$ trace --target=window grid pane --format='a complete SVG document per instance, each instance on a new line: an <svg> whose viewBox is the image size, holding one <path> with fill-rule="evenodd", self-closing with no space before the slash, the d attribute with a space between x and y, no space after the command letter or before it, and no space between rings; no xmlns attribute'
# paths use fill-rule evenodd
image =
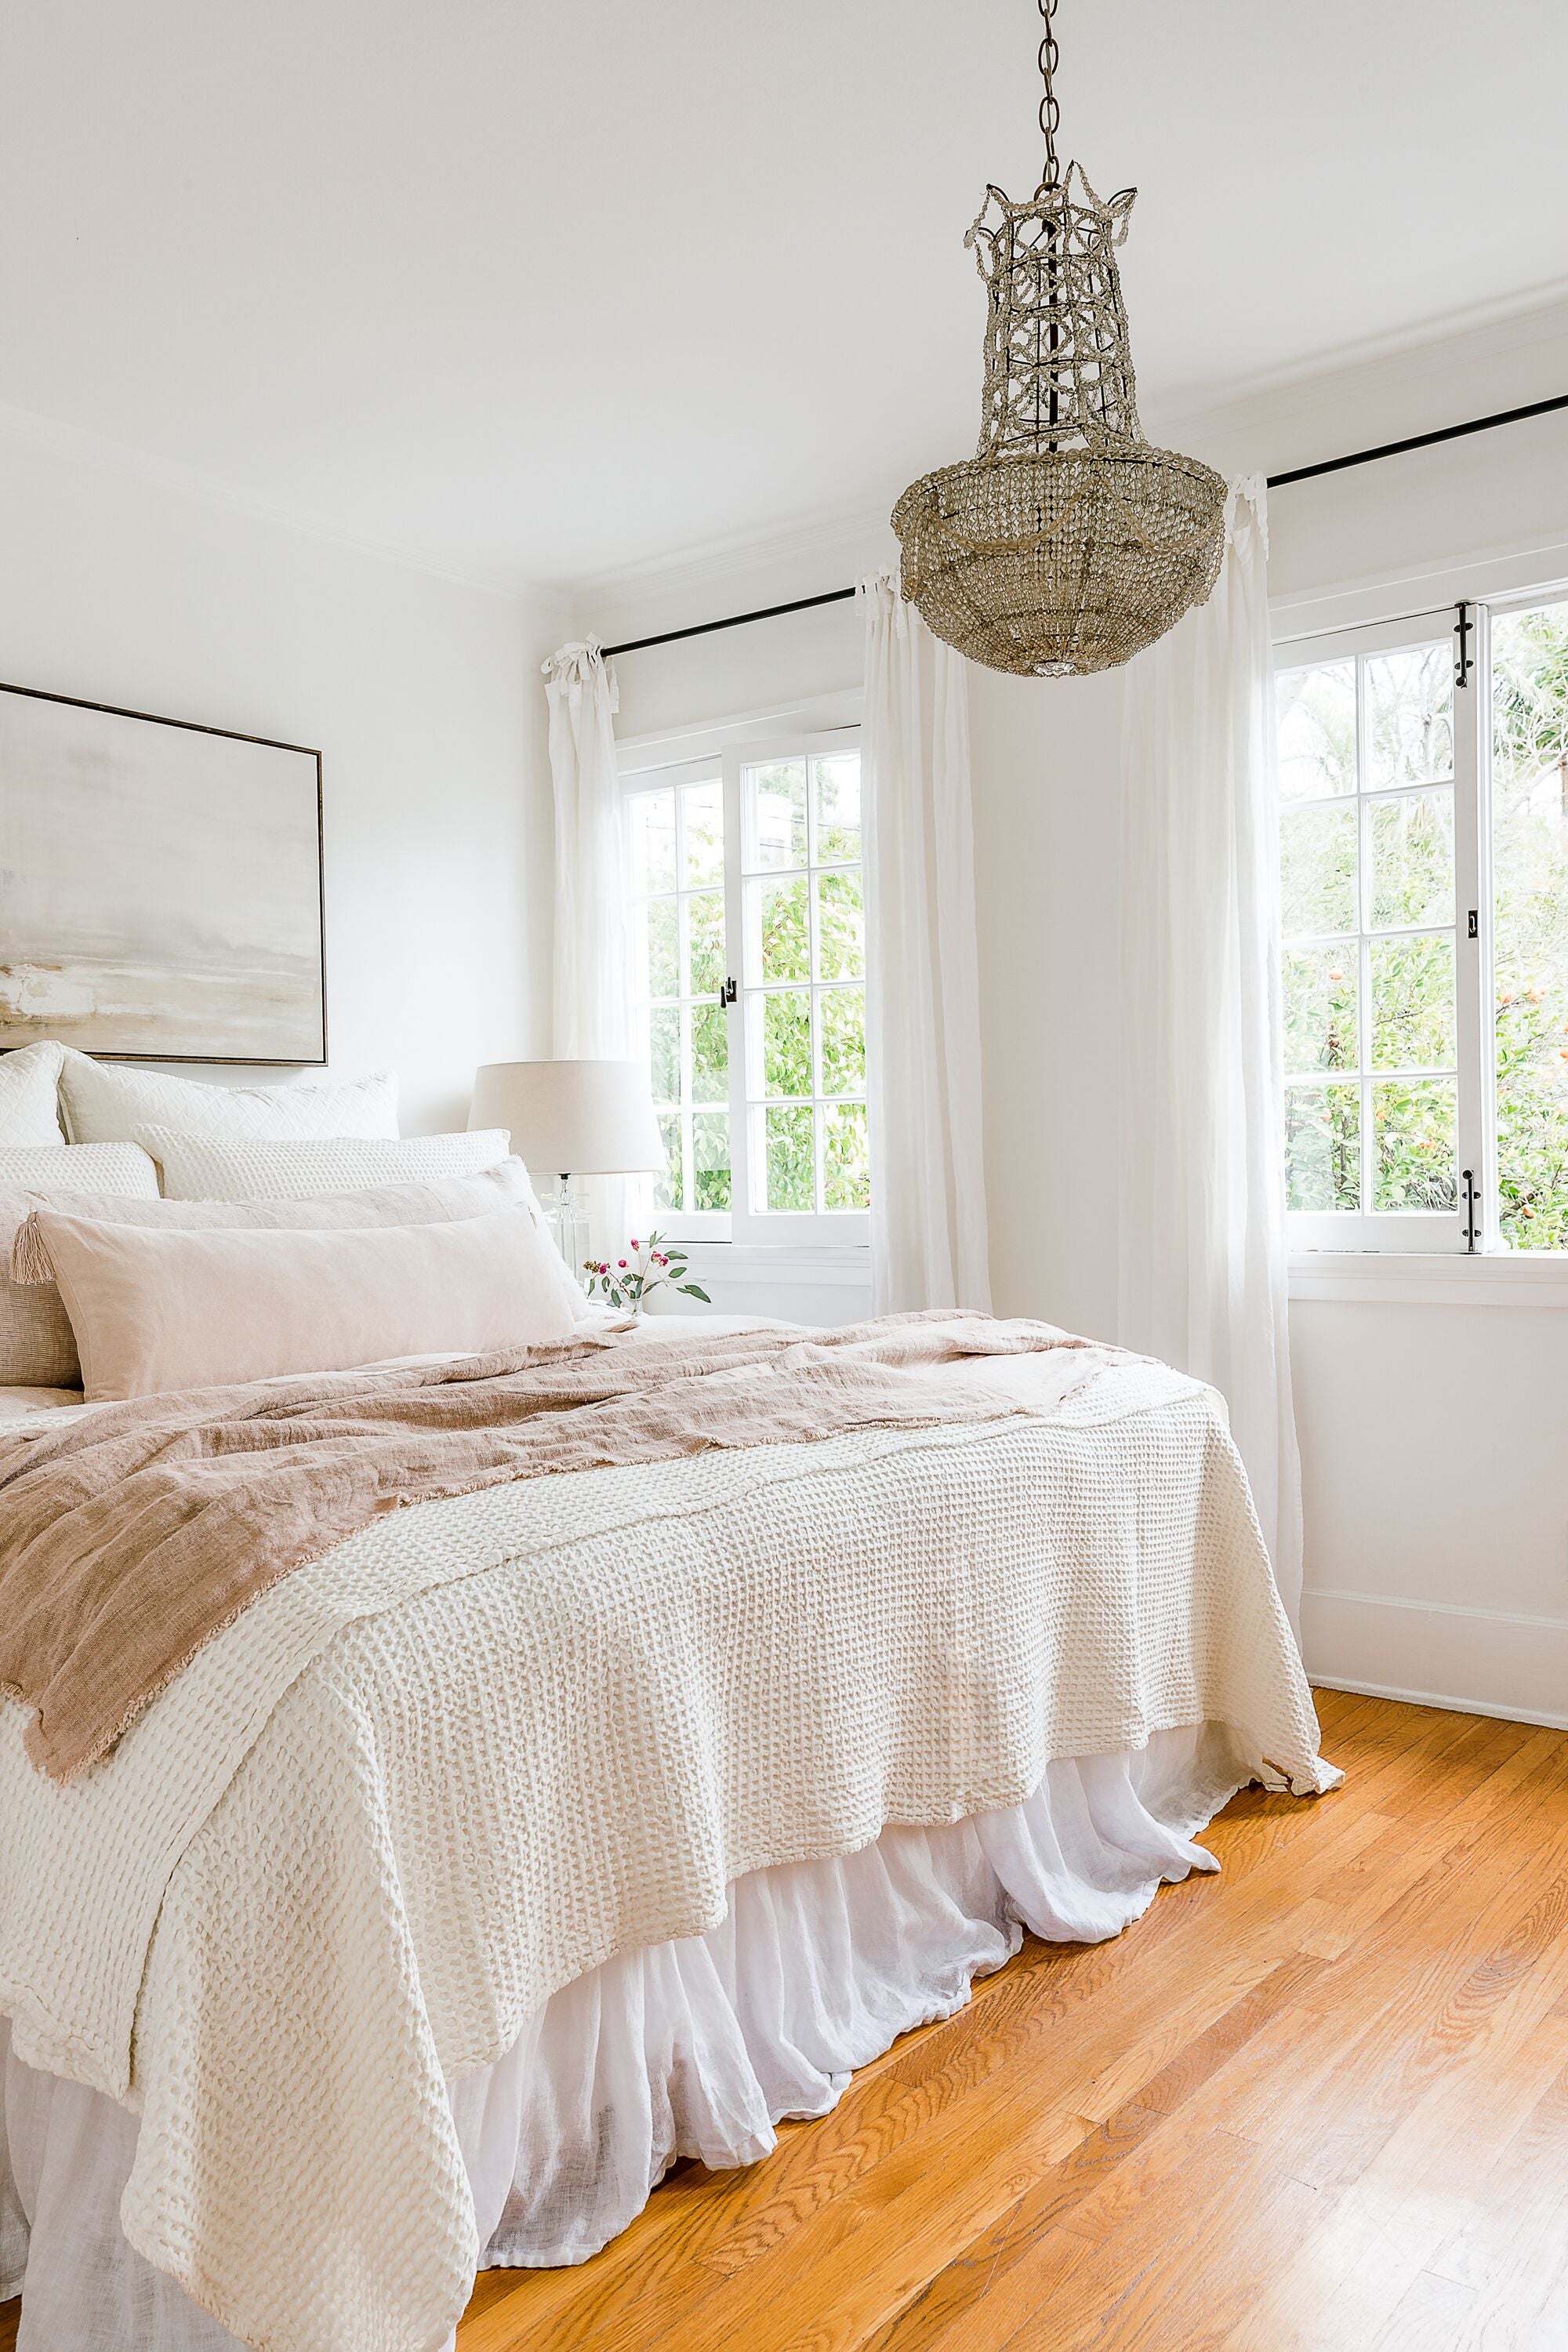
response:
<svg viewBox="0 0 1568 2352"><path fill-rule="evenodd" d="M864 1024L864 928L859 755L847 751L742 766L744 1082L755 1212L764 1214L863 1213L868 1203Z"/></svg>
<svg viewBox="0 0 1568 2352"><path fill-rule="evenodd" d="M1514 1250L1568 1250L1568 604L1557 601L1499 615L1492 624L1492 855L1494 877L1494 999L1487 1020L1497 1084L1499 1202L1502 1239Z"/></svg>
<svg viewBox="0 0 1568 2352"><path fill-rule="evenodd" d="M725 975L723 786L715 774L683 785L657 787L628 796L637 984L654 1102L666 1153L666 1168L655 1181L655 1206L668 1214L728 1209L731 1196L728 1027L720 993Z"/></svg>
<svg viewBox="0 0 1568 2352"><path fill-rule="evenodd" d="M1279 701L1288 1206L1321 1213L1452 1209L1458 1201L1457 1039L1452 655L1443 643L1311 666L1282 676Z"/></svg>

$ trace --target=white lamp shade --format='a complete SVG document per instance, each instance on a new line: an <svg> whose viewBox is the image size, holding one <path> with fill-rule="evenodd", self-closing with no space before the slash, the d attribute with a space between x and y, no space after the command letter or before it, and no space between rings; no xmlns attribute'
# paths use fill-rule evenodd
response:
<svg viewBox="0 0 1568 2352"><path fill-rule="evenodd" d="M481 1065L477 1073L468 1122L469 1129L504 1128L510 1132L511 1148L537 1176L653 1172L665 1167L665 1153L653 1108L647 1066L631 1060L565 1059Z"/></svg>

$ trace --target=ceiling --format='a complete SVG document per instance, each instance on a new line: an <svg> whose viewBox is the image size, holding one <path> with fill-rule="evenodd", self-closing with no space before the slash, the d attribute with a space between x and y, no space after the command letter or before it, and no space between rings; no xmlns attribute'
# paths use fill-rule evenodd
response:
<svg viewBox="0 0 1568 2352"><path fill-rule="evenodd" d="M0 399L196 470L301 520L468 577L559 583L889 496L915 473L969 452L977 425L982 296L961 240L989 178L1023 193L1037 172L1031 0L0 0ZM1060 0L1062 139L1102 191L1140 184L1123 272L1144 404L1168 413L1489 307L1544 299L1563 286L1568 12L1558 0Z"/></svg>

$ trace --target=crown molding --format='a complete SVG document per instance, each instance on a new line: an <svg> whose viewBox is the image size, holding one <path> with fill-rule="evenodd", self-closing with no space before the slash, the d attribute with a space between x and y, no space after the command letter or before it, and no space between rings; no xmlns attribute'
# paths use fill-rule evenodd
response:
<svg viewBox="0 0 1568 2352"><path fill-rule="evenodd" d="M509 604L533 605L557 615L563 629L570 618L570 592L558 585L480 568L468 570L437 563L406 545L344 530L305 509L179 461L163 457L45 414L0 402L0 436L24 449L43 452L223 511L347 553L495 597Z"/></svg>
<svg viewBox="0 0 1568 2352"><path fill-rule="evenodd" d="M862 570L873 568L893 544L889 519L892 499L871 505L859 503L824 509L788 528L776 526L748 533L738 533L588 576L572 584L571 592L580 613L612 614L649 600L703 591L724 580L834 556ZM832 585L848 584L835 574Z"/></svg>
<svg viewBox="0 0 1568 2352"><path fill-rule="evenodd" d="M1303 367L1279 369L1239 381L1222 395L1181 398L1164 405L1152 392L1147 403L1162 434L1194 434L1249 424L1318 416L1336 395L1354 402L1372 385L1429 384L1435 421L1454 421L1486 410L1489 398L1433 361L1474 345L1489 362L1527 353L1542 346L1568 347L1568 281L1555 281L1521 298L1510 298L1429 319L1415 327L1342 347ZM1410 430L1426 429L1421 421L1413 419ZM1552 389L1568 389L1554 377ZM1271 451L1269 464L1281 462Z"/></svg>

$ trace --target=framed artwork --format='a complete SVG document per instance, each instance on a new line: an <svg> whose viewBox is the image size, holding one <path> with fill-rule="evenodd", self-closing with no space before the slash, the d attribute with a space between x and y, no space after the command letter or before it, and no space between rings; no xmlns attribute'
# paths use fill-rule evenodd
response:
<svg viewBox="0 0 1568 2352"><path fill-rule="evenodd" d="M0 1049L51 1038L108 1058L319 1065L326 1060L321 754L310 750L18 688L0 687Z"/></svg>

